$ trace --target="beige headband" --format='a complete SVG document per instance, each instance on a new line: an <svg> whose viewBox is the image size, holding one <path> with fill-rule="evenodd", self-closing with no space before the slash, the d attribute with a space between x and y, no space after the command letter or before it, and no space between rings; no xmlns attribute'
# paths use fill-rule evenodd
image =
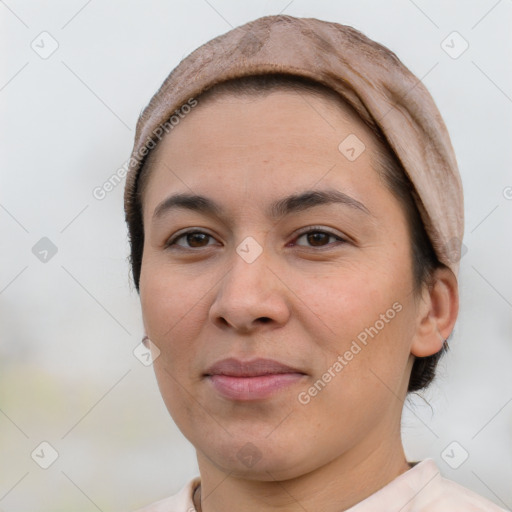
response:
<svg viewBox="0 0 512 512"><path fill-rule="evenodd" d="M171 72L139 118L125 188L125 211L127 218L135 206L137 179L144 158L165 133L169 132L192 107L197 96L217 83L244 76L274 73L282 73L309 78L327 86L337 92L350 103L367 123L379 127L400 160L418 195L416 202L426 229L439 260L457 275L464 225L462 184L447 129L430 94L420 81L390 51L351 27L330 22L280 15L261 18L237 28L204 44L187 57Z"/></svg>

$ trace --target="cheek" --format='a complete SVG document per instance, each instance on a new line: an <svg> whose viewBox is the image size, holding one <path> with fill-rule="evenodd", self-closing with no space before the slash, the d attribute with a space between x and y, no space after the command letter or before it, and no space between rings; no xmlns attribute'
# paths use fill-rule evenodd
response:
<svg viewBox="0 0 512 512"><path fill-rule="evenodd" d="M191 379L191 373L198 350L197 343L201 329L205 321L204 295L207 290L190 283L187 277L159 263L158 265L149 258L141 268L140 295L143 319L146 333L154 344L159 348L160 352L153 365L161 395L169 412L180 428L187 425L194 413L193 401L190 400L190 394L193 390Z"/></svg>
<svg viewBox="0 0 512 512"><path fill-rule="evenodd" d="M159 340L174 338L173 332L181 328L180 324L197 325L196 323L190 322L190 318L197 314L201 307L201 298L204 294L203 288L207 288L207 283L198 287L193 278L188 279L187 276L163 263L148 258L143 264L141 269L140 290L140 297L145 329L149 337L155 342Z"/></svg>
<svg viewBox="0 0 512 512"><path fill-rule="evenodd" d="M397 397L401 396L408 377L407 368L410 352L409 348L412 322L406 305L397 301L389 303L386 299L381 307L368 301L365 311L354 311L353 317L344 310L340 316L336 325L338 334L336 341L329 349L329 354L310 383L301 396L302 402L310 402L308 406L310 417L323 418L323 428L325 432L332 431L333 436L341 435L353 440L364 434L369 427L396 409L399 403Z"/></svg>
<svg viewBox="0 0 512 512"><path fill-rule="evenodd" d="M164 400L169 392L179 394L179 384L185 385L191 378L190 374L195 365L194 361L199 351L197 341L207 319L208 311L206 305L207 291L213 285L202 279L200 283L194 282L194 279L161 265L157 267L149 263L144 266L141 275L140 298L145 332L160 351L159 357L154 362L155 369Z"/></svg>
<svg viewBox="0 0 512 512"><path fill-rule="evenodd" d="M329 370L337 376L333 380L332 392L348 399L366 396L373 403L375 396L381 396L381 392L389 394L386 386L398 392L406 371L414 328L414 301L410 292L411 280L405 267L407 256L405 250L403 258L396 254L387 260L375 258L367 263L361 261L352 265L334 269L321 277L307 280L297 279L295 291L304 304L301 322L311 333L323 354L321 366L315 368L320 375ZM342 362L333 369L338 357L342 355ZM311 324L307 326L308 318Z"/></svg>
<svg viewBox="0 0 512 512"><path fill-rule="evenodd" d="M346 340L355 337L366 329L374 325L378 321L381 327L380 316L390 310L388 316L394 320L397 306L394 310L392 305L396 302L402 303L405 299L408 287L407 280L402 278L398 268L391 266L385 266L376 261L367 265L363 262L356 264L340 266L313 278L305 278L298 273L293 280L293 289L303 310L302 321L309 317L312 321L316 320L326 332L340 340Z"/></svg>

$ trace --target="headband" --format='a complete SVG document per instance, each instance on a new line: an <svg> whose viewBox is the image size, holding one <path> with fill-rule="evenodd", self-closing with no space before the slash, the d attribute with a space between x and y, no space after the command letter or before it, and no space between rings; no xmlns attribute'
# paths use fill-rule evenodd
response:
<svg viewBox="0 0 512 512"><path fill-rule="evenodd" d="M415 202L438 259L457 275L464 227L463 192L455 156L446 127L430 94L418 78L405 67L394 53L351 27L311 18L297 18L285 15L263 17L236 28L204 44L180 62L165 80L139 118L125 186L124 205L127 220L136 206L137 179L145 158L163 136L172 130L197 102L194 98L218 83L247 76L278 73L308 78L324 85L338 93L350 104L367 124L379 128L400 161L415 190Z"/></svg>

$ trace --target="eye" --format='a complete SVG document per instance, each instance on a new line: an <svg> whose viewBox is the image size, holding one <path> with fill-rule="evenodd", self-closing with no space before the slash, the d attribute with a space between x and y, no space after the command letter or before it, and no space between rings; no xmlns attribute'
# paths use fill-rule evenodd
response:
<svg viewBox="0 0 512 512"><path fill-rule="evenodd" d="M319 247L325 247L331 245L333 240L336 242L345 242L345 240L339 236L332 233L331 232L316 228L313 228L301 234L296 238L295 243L300 246ZM302 238L307 243L298 243Z"/></svg>
<svg viewBox="0 0 512 512"><path fill-rule="evenodd" d="M166 243L165 248L177 246L187 249L197 249L216 244L213 236L203 231L197 230L190 230L174 236ZM316 228L310 228L309 230L299 234L295 240L295 243L300 246L311 247L326 247L332 245L337 242L342 243L346 242L343 238L328 231ZM298 242L302 239L304 243Z"/></svg>
<svg viewBox="0 0 512 512"><path fill-rule="evenodd" d="M190 230L173 237L166 243L165 248L175 245L188 249L200 248L208 246L213 239L212 235L198 230ZM178 242L183 241L183 244Z"/></svg>

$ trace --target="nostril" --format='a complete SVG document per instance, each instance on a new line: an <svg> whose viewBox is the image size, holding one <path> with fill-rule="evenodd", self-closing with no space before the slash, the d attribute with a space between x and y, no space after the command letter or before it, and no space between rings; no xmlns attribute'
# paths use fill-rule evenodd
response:
<svg viewBox="0 0 512 512"><path fill-rule="evenodd" d="M228 321L224 316L219 316L216 320L217 324L221 327L231 327L237 330L244 331L248 331L252 328L245 323L235 323L232 321ZM269 317L258 317L253 321L255 325L257 322L265 324L272 322L272 319Z"/></svg>

